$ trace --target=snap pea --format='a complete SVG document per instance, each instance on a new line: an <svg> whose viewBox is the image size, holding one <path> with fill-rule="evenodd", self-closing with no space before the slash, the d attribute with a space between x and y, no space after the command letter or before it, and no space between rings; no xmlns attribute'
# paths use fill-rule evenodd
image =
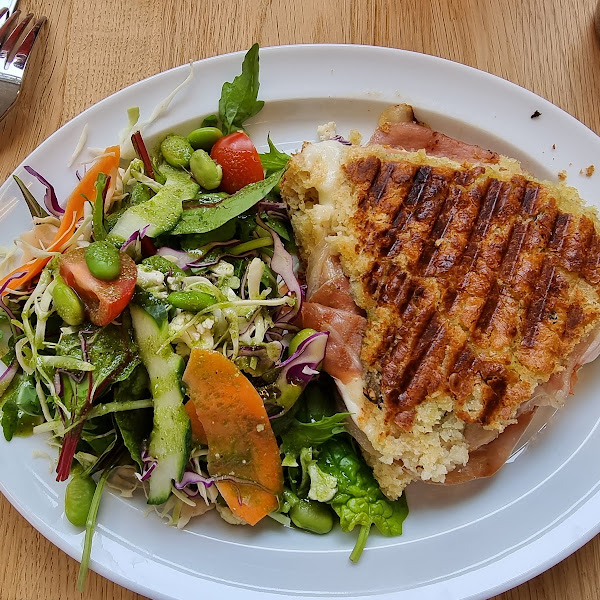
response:
<svg viewBox="0 0 600 600"><path fill-rule="evenodd" d="M216 127L201 127L191 132L187 137L188 140L194 150L201 149L208 151L210 150L217 140L224 136L221 130Z"/></svg>
<svg viewBox="0 0 600 600"><path fill-rule="evenodd" d="M163 140L160 146L161 153L166 162L173 167L188 168L190 163L190 159L193 153L193 149L188 140L184 137L176 135L170 135Z"/></svg>
<svg viewBox="0 0 600 600"><path fill-rule="evenodd" d="M91 243L85 250L85 260L88 268L93 276L104 281L111 281L117 279L121 272L121 260L119 250L109 243L102 241Z"/></svg>
<svg viewBox="0 0 600 600"><path fill-rule="evenodd" d="M59 315L68 325L73 326L81 324L84 320L84 305L74 290L64 282L58 281L52 291L52 295L54 307Z"/></svg>
<svg viewBox="0 0 600 600"><path fill-rule="evenodd" d="M229 250L229 253L233 255L240 255L252 250L258 249L273 245L273 241L271 237L261 237L253 239L247 242L242 243L235 246Z"/></svg>
<svg viewBox="0 0 600 600"><path fill-rule="evenodd" d="M296 352L300 344L311 336L318 332L316 330L309 328L305 328L297 333L292 339L289 346L288 352L290 356Z"/></svg>
<svg viewBox="0 0 600 600"><path fill-rule="evenodd" d="M289 511L289 515L293 523L299 528L319 534L325 534L331 531L333 527L333 516L331 510L328 505L314 501L304 499L300 499Z"/></svg>
<svg viewBox="0 0 600 600"><path fill-rule="evenodd" d="M222 167L212 159L208 153L204 150L198 149L192 155L190 161L190 169L195 179L200 186L207 190L215 189L220 185L222 177Z"/></svg>
<svg viewBox="0 0 600 600"><path fill-rule="evenodd" d="M217 302L216 298L208 293L197 291L183 291L179 292L171 292L166 300L173 306L180 309L194 312L198 312Z"/></svg>
<svg viewBox="0 0 600 600"><path fill-rule="evenodd" d="M67 486L65 494L65 514L68 520L74 525L78 527L82 527L86 525L87 518L92 502L96 488L96 484L91 477L83 475L76 475L71 480Z"/></svg>

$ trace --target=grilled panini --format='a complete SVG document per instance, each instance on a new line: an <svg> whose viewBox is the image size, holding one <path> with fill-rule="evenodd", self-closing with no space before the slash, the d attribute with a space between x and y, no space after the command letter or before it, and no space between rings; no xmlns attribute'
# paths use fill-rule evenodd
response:
<svg viewBox="0 0 600 600"><path fill-rule="evenodd" d="M307 278L308 296L302 310L303 325L331 332L324 368L336 379L348 410L353 413L355 434L385 494L396 498L410 481L457 482L491 474L501 466L524 429L536 404L563 404L578 368L596 357L600 313L600 231L595 211L583 204L574 189L541 181L523 172L518 162L490 153L465 163L419 151L402 151L379 145L358 147L327 141L308 145L292 159L280 190L289 207Z"/></svg>

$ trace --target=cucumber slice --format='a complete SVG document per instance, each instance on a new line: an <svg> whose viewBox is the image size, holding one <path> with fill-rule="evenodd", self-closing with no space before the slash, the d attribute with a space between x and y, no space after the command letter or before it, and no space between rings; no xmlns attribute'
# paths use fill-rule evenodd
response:
<svg viewBox="0 0 600 600"><path fill-rule="evenodd" d="M135 338L143 362L150 376L150 386L154 404L153 428L150 437L148 450L150 455L157 459L158 463L149 480L148 504L158 505L166 502L171 493L172 482L181 480L189 457L191 438L191 426L189 418L184 408L181 378L184 368L183 359L174 352L169 344L161 348L167 337L168 325L165 319L160 325L144 308L131 304L130 308Z"/></svg>
<svg viewBox="0 0 600 600"><path fill-rule="evenodd" d="M183 190L173 187L165 186L147 201L129 208L121 215L111 230L108 239L117 245L124 243L131 235L149 225L145 235L155 237L173 229L183 214L182 203L186 196Z"/></svg>

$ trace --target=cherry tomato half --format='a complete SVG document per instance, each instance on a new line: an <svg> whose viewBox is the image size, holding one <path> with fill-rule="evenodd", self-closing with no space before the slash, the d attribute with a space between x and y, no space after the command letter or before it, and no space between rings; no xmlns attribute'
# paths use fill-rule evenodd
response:
<svg viewBox="0 0 600 600"><path fill-rule="evenodd" d="M137 268L133 260L126 253L120 252L121 266L121 273L118 278L112 281L103 281L93 276L88 269L85 258L85 248L78 248L67 252L60 257L59 266L60 274L68 285L76 291L85 305L86 311L92 323L99 326L104 326L108 324L121 314L130 301L133 295L137 278Z"/></svg>
<svg viewBox="0 0 600 600"><path fill-rule="evenodd" d="M233 194L247 185L264 179L264 174L259 155L253 143L245 133L238 131L220 138L213 146L211 152L211 158L221 165L223 173L219 189L229 194Z"/></svg>

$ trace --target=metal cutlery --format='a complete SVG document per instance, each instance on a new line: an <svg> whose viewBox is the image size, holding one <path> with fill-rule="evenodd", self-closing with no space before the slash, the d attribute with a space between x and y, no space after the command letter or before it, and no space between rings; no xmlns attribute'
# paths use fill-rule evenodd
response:
<svg viewBox="0 0 600 600"><path fill-rule="evenodd" d="M45 16L35 20L33 13L29 13L21 18L21 10L13 10L18 2L12 2L10 6L0 8L0 120L5 115L15 102L19 94L31 53L33 49L39 33L46 20Z"/></svg>

